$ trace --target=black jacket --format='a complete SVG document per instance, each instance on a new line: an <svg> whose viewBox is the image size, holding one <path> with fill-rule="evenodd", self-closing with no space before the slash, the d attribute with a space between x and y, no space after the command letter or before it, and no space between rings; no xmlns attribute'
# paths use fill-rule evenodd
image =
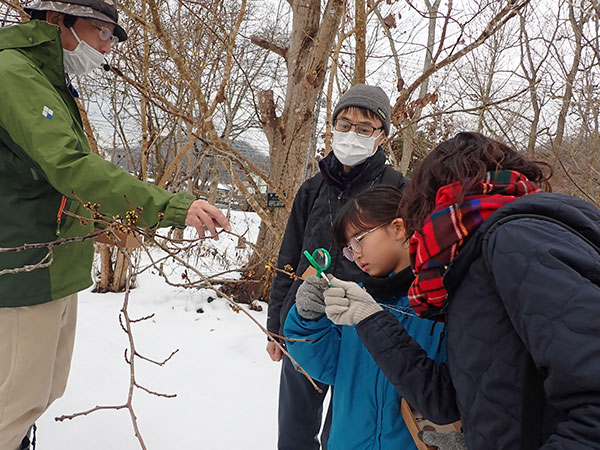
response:
<svg viewBox="0 0 600 450"><path fill-rule="evenodd" d="M426 357L393 317L385 312L379 312L358 324L357 332L384 373L413 406L432 419L442 423L461 418L468 448L478 450L513 450L521 448L523 407L541 411L541 428L536 437L538 444L526 448L557 449L600 449L600 253L589 243L600 244L600 211L584 201L565 195L541 193L526 196L501 208L488 218L464 246L445 274L444 281L449 297L447 312L447 364L437 365ZM542 395L538 405L526 400L529 392L537 388L525 374L531 358L541 379ZM573 228L586 239L558 224L547 221L544 217L553 218ZM488 240L486 253L491 272L486 269L482 252L484 238ZM543 217L522 217L507 221L501 220L516 214L538 215Z"/></svg>
<svg viewBox="0 0 600 450"><path fill-rule="evenodd" d="M364 163L354 168L347 174L343 173L342 166L332 153L319 163L321 172L305 181L297 192L289 218L277 261L277 267L285 270L286 266L290 265L296 274L302 275L310 264L303 254L304 249L312 252L318 248L325 248L330 252L332 259L331 267L326 271L341 279L362 281L365 276L355 263L349 261L342 255L341 250L332 245L330 237L330 228L336 215L348 199L376 184L390 184L402 188L408 180L399 172L385 165L385 154L381 148ZM293 281L289 276L277 274L273 281L268 310L267 329L272 332L282 334L283 325L290 308L294 304L296 291L302 281Z"/></svg>

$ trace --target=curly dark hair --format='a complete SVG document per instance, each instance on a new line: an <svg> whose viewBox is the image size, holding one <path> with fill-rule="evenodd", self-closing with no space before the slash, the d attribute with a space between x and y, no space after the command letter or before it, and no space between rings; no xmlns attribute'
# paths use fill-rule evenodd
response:
<svg viewBox="0 0 600 450"><path fill-rule="evenodd" d="M437 192L443 186L459 181L463 182L463 189L457 200L458 204L462 203L462 198L472 187L484 180L486 172L505 170L511 170L519 172L546 191L551 192L549 180L552 175L551 166L545 162L531 160L522 154L502 143L489 138L477 132L461 132L452 138L443 142L428 154L415 170L412 179L404 193L401 205L401 215L404 221L408 238L421 227L425 218L433 211Z"/></svg>

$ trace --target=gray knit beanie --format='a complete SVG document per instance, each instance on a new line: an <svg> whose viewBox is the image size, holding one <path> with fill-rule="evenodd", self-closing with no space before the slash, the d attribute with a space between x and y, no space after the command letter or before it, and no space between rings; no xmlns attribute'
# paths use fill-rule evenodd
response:
<svg viewBox="0 0 600 450"><path fill-rule="evenodd" d="M333 112L333 122L339 113L343 110L350 107L360 107L371 111L377 115L382 122L385 132L389 137L390 125L390 102L389 98L382 88L375 86L371 86L364 84L359 84L352 87L343 94Z"/></svg>

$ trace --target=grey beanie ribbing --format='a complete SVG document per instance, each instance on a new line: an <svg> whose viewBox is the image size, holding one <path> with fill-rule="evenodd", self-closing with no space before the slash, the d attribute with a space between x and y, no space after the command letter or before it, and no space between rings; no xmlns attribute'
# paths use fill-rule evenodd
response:
<svg viewBox="0 0 600 450"><path fill-rule="evenodd" d="M360 107L371 111L379 117L382 122L385 132L389 137L390 125L390 118L391 110L389 98L383 89L377 86L371 86L364 84L359 84L352 87L347 91L343 95L340 99L333 112L333 122L341 110L351 107Z"/></svg>

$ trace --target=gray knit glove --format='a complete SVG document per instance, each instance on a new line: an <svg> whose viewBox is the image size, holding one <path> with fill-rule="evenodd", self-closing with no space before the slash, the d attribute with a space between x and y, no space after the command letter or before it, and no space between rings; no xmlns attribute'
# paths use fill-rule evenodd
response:
<svg viewBox="0 0 600 450"><path fill-rule="evenodd" d="M463 434L459 432L451 432L445 433L430 431L423 431L418 434L421 440L428 445L436 446L440 450L466 450L466 446Z"/></svg>
<svg viewBox="0 0 600 450"><path fill-rule="evenodd" d="M316 318L325 313L325 306L323 292L327 287L327 283L322 277L318 277L315 275L311 275L301 284L296 293L296 307L299 314L303 318L311 320Z"/></svg>
<svg viewBox="0 0 600 450"><path fill-rule="evenodd" d="M339 325L353 325L382 309L375 301L372 296L363 289L355 282L343 281L338 279L331 275L328 275L331 287L324 292L326 308L325 309L327 315L331 321Z"/></svg>

